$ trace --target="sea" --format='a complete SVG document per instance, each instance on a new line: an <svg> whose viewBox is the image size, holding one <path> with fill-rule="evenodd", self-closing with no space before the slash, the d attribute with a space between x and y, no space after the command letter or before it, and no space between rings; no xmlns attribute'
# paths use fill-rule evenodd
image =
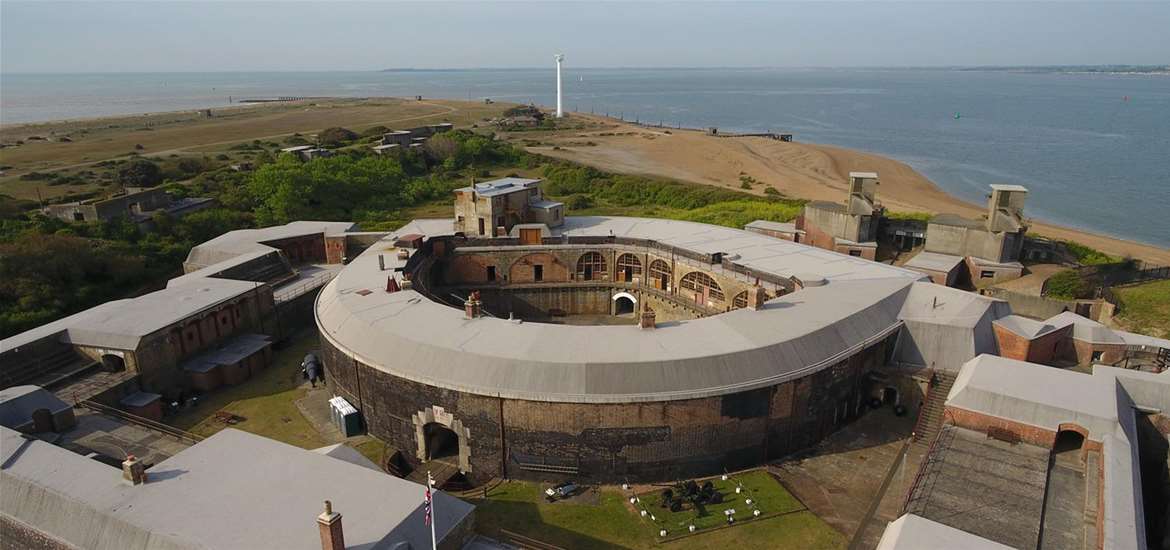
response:
<svg viewBox="0 0 1170 550"><path fill-rule="evenodd" d="M1170 75L947 69L570 69L564 71L565 108L657 124L748 132L767 131L792 133L797 141L829 144L881 154L906 162L954 196L983 204L990 183L1024 184L1030 191L1026 211L1033 218L1170 248ZM121 74L0 74L0 124L229 106L242 99L287 96L413 96L555 104L555 78L552 69L396 70L359 72L151 73Z"/></svg>

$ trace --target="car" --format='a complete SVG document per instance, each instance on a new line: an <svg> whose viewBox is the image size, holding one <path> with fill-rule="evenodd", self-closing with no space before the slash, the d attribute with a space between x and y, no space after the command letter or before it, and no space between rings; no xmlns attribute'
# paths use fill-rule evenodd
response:
<svg viewBox="0 0 1170 550"><path fill-rule="evenodd" d="M546 489L545 493L548 501L552 502L561 499L567 498L573 495L579 490L579 486L572 482L564 482L553 487Z"/></svg>

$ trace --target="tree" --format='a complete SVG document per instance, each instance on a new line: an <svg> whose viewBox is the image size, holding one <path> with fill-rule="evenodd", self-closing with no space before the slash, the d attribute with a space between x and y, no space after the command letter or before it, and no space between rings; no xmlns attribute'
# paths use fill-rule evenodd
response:
<svg viewBox="0 0 1170 550"><path fill-rule="evenodd" d="M161 171L158 166L154 162L144 159L135 159L124 164L117 170L116 177L117 181L124 186L149 187L156 185L161 181Z"/></svg>
<svg viewBox="0 0 1170 550"><path fill-rule="evenodd" d="M357 134L347 129L339 127L332 127L321 131L318 136L319 141L323 145L337 146L353 140L357 138Z"/></svg>

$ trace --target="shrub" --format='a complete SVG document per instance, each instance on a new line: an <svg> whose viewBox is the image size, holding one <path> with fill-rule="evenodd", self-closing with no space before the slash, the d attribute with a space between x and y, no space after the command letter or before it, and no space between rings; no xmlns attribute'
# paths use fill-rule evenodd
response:
<svg viewBox="0 0 1170 550"><path fill-rule="evenodd" d="M1045 287L1048 296L1056 298L1073 300L1092 297L1093 289L1091 285L1081 277L1077 271L1069 269L1056 273L1048 279Z"/></svg>
<svg viewBox="0 0 1170 550"><path fill-rule="evenodd" d="M119 167L116 174L117 181L125 186L140 186L147 187L157 185L161 180L161 172L159 168L155 163L145 159L136 159Z"/></svg>
<svg viewBox="0 0 1170 550"><path fill-rule="evenodd" d="M781 194L778 190L771 186L769 186L764 189L764 193L767 195L776 196L780 196Z"/></svg>
<svg viewBox="0 0 1170 550"><path fill-rule="evenodd" d="M582 194L576 194L568 196L564 200L565 206L570 210L581 210L589 208L593 206L593 200L588 195Z"/></svg>
<svg viewBox="0 0 1170 550"><path fill-rule="evenodd" d="M320 131L318 138L321 144L335 146L344 144L357 138L357 134L347 129L339 127L333 127Z"/></svg>

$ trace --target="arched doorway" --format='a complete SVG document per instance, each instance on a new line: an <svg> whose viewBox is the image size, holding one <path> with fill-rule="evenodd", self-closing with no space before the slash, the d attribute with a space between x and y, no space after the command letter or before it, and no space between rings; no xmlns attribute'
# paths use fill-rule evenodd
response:
<svg viewBox="0 0 1170 550"><path fill-rule="evenodd" d="M632 282L636 278L641 279L642 266L641 262L636 255L630 253L626 253L619 256L617 260L617 266L618 280L624 282Z"/></svg>
<svg viewBox="0 0 1170 550"><path fill-rule="evenodd" d="M614 305L613 309L614 315L618 316L631 315L636 311L636 299L628 293L623 292L616 294L613 298Z"/></svg>
<svg viewBox="0 0 1170 550"><path fill-rule="evenodd" d="M468 473L472 471L471 461L471 432L460 420L440 406L429 406L414 414L412 418L415 429L416 457L421 463L436 458L449 457L453 462L457 462L460 472ZM449 451L453 445L454 451Z"/></svg>
<svg viewBox="0 0 1170 550"><path fill-rule="evenodd" d="M427 461L449 457L458 457L459 451L459 439L457 434L449 428L441 424L435 423L429 423L424 426L425 454Z"/></svg>
<svg viewBox="0 0 1170 550"><path fill-rule="evenodd" d="M123 358L119 356L111 354L106 354L101 356L102 370L109 372L120 372L125 370L125 363Z"/></svg>
<svg viewBox="0 0 1170 550"><path fill-rule="evenodd" d="M662 290L670 291L670 284L672 273L671 266L664 261L655 259L651 263L649 269L649 276L653 287Z"/></svg>

